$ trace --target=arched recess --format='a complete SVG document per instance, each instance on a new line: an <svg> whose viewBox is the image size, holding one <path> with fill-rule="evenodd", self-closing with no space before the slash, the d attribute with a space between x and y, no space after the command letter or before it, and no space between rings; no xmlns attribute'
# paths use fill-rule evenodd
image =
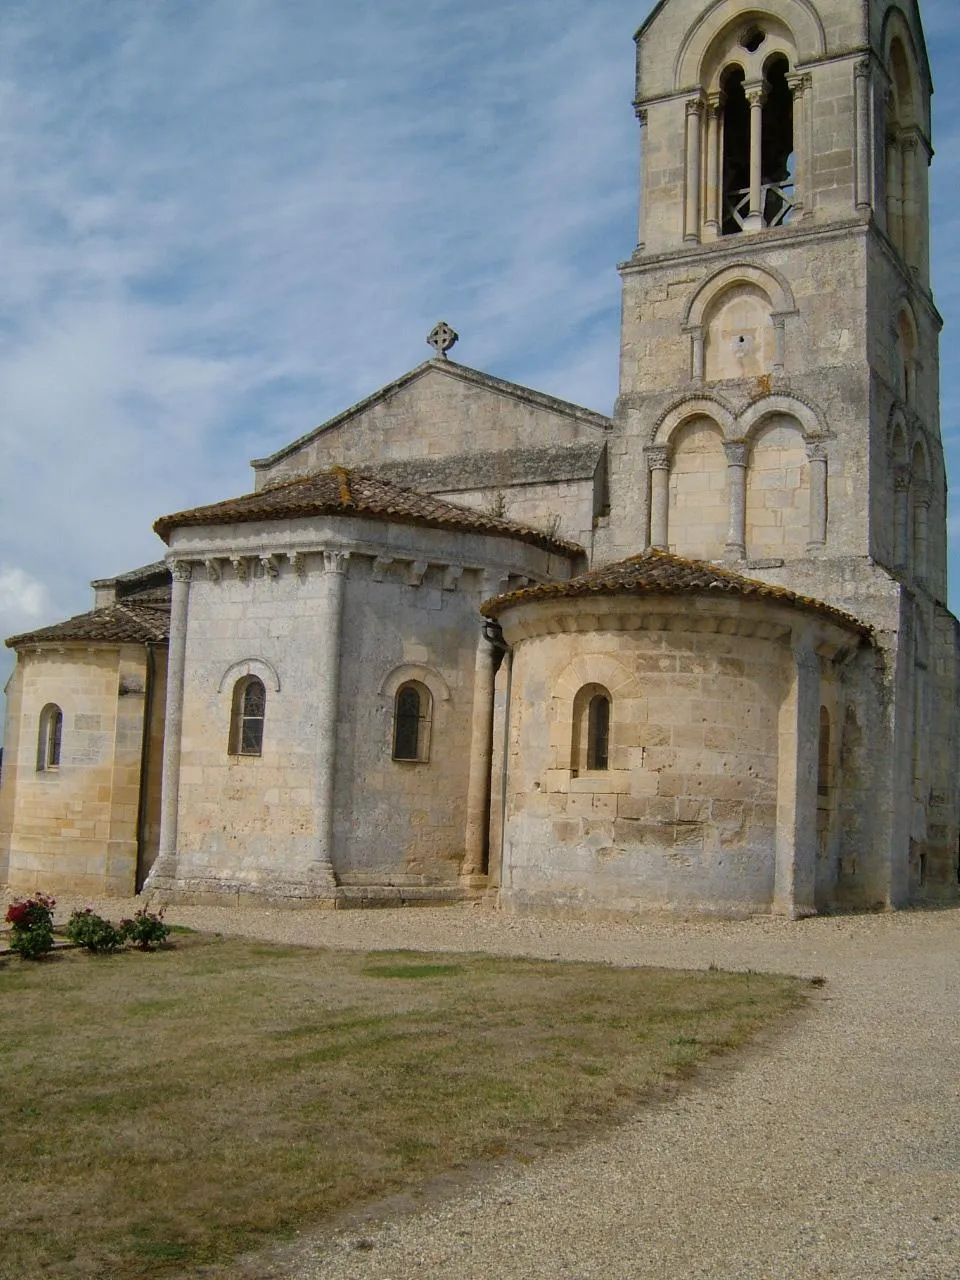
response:
<svg viewBox="0 0 960 1280"><path fill-rule="evenodd" d="M899 405L895 403L888 423L890 468L889 472L893 489L893 566L901 571L907 570L910 554L909 512L910 496L910 454L908 444L909 432L904 413Z"/></svg>
<svg viewBox="0 0 960 1280"><path fill-rule="evenodd" d="M439 671L432 667L420 664L405 663L393 668L386 676L381 684L379 694L392 702L401 686L408 683L421 683L427 687L435 703L451 701L450 689L446 681Z"/></svg>
<svg viewBox="0 0 960 1280"><path fill-rule="evenodd" d="M553 686L550 714L555 723L564 727L558 738L557 768L573 772L586 767L586 753L589 742L575 731L579 727L585 736L589 733L590 723L589 710L594 695L609 698L608 745L607 769L619 769L625 767L622 755L622 744L617 741L617 726L631 723L631 716L626 705L640 696L641 690L636 677L621 661L606 654L589 652L574 657L558 674Z"/></svg>
<svg viewBox="0 0 960 1280"><path fill-rule="evenodd" d="M746 438L754 434L769 417L786 416L795 419L806 439L822 437L826 434L826 426L819 412L804 402L790 396L771 395L754 402L737 419L737 431L739 435Z"/></svg>
<svg viewBox="0 0 960 1280"><path fill-rule="evenodd" d="M909 23L902 10L892 9L886 16L884 27L884 55L889 87L886 116L886 219L888 236L910 266L920 269L925 279L927 268L928 167L931 158L929 104L931 89L928 78L921 75L921 58Z"/></svg>
<svg viewBox="0 0 960 1280"><path fill-rule="evenodd" d="M748 558L794 558L805 553L811 539L810 520L810 469L802 424L792 414L768 412L750 432L746 488L746 545Z"/></svg>
<svg viewBox="0 0 960 1280"><path fill-rule="evenodd" d="M222 693L229 683L232 690L237 681L244 676L255 675L276 692L280 692L281 686L279 674L273 664L264 658L256 657L249 657L231 664L223 673L218 684L218 693Z"/></svg>
<svg viewBox="0 0 960 1280"><path fill-rule="evenodd" d="M722 429L713 418L702 416L687 421L673 437L669 489L668 522L668 548L678 554L697 559L719 558L724 554L729 526L730 493L729 470L723 446L724 440Z"/></svg>
<svg viewBox="0 0 960 1280"><path fill-rule="evenodd" d="M743 263L721 268L700 284L689 300L683 317L682 328L691 338L691 372L696 381L713 381L728 377L753 377L782 368L785 360L785 318L798 313L788 282L778 274L752 264Z"/></svg>
<svg viewBox="0 0 960 1280"><path fill-rule="evenodd" d="M657 423L652 440L653 445L671 447L676 434L687 422L699 418L712 419L719 427L725 439L733 440L740 437L735 414L730 405L716 395L703 396L686 397L666 411Z"/></svg>
<svg viewBox="0 0 960 1280"><path fill-rule="evenodd" d="M715 0L691 27L681 42L675 65L674 82L676 91L685 90L705 83L713 69L707 65L714 45L723 46L731 29L748 28L751 22L764 23L774 29L779 41L789 37L791 51L799 62L811 61L826 52L826 39L824 29L816 10L810 0L764 0L763 4L745 11L739 0Z"/></svg>
<svg viewBox="0 0 960 1280"><path fill-rule="evenodd" d="M573 701L571 731L571 772L581 773L585 771L599 772L608 770L611 766L611 753L610 748L613 711L613 700L608 689L600 683L592 682L578 689Z"/></svg>
<svg viewBox="0 0 960 1280"><path fill-rule="evenodd" d="M896 359L895 376L899 395L904 404L915 408L917 395L917 378L919 358L919 342L917 324L915 314L909 300L903 298L899 306L896 324Z"/></svg>

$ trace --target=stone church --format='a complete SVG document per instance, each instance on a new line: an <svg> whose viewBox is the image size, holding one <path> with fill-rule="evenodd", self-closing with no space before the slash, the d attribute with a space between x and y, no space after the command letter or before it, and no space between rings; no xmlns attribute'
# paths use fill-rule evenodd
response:
<svg viewBox="0 0 960 1280"><path fill-rule="evenodd" d="M641 177L638 244L619 268L623 287L620 394L610 417L464 367L448 355L457 336L443 323L431 335L434 357L253 467L252 492L157 520L166 560L95 584L92 612L9 640L18 660L10 681L0 806L0 881L13 889L149 895L155 900L277 900L345 906L487 897L510 909L801 915L958 896L958 622L946 609L946 482L938 415L938 317L929 280L930 73L916 0L661 0L636 35Z"/></svg>

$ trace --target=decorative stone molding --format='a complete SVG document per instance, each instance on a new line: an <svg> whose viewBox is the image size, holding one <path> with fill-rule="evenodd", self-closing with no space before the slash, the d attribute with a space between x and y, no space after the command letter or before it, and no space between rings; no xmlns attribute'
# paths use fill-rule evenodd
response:
<svg viewBox="0 0 960 1280"><path fill-rule="evenodd" d="M693 116L702 117L705 105L703 100L700 96L687 100L685 106L685 112L688 117Z"/></svg>
<svg viewBox="0 0 960 1280"><path fill-rule="evenodd" d="M303 552L297 551L287 553L288 560L297 579L302 582L306 579L307 573L306 556Z"/></svg>
<svg viewBox="0 0 960 1280"><path fill-rule="evenodd" d="M648 123L648 112L647 108L634 105L635 115L642 129L646 127Z"/></svg>
<svg viewBox="0 0 960 1280"><path fill-rule="evenodd" d="M826 462L828 459L828 451L826 443L820 439L808 439L805 443L807 457L810 462Z"/></svg>
<svg viewBox="0 0 960 1280"><path fill-rule="evenodd" d="M422 586L428 567L428 562L423 560L411 562L407 570L406 577L407 586L418 587Z"/></svg>
<svg viewBox="0 0 960 1280"><path fill-rule="evenodd" d="M743 433L738 427L734 412L728 404L715 395L692 393L681 397L662 415L656 425L653 436L653 442L644 452L649 456L652 449L665 448L669 451L669 442L676 431L693 417L707 417L718 425L725 439L741 439Z"/></svg>
<svg viewBox="0 0 960 1280"><path fill-rule="evenodd" d="M464 569L462 565L448 565L444 567L442 579L442 589L446 591L454 591L458 588Z"/></svg>
<svg viewBox="0 0 960 1280"><path fill-rule="evenodd" d="M246 557L232 557L231 561L237 580L243 582L247 581L249 577L249 563Z"/></svg>
<svg viewBox="0 0 960 1280"><path fill-rule="evenodd" d="M384 678L380 686L379 692L382 698L392 700L402 685L410 681L419 681L427 687L436 702L451 702L451 690L443 675L436 668L423 664L405 663L393 668Z"/></svg>
<svg viewBox="0 0 960 1280"><path fill-rule="evenodd" d="M205 565L208 581L217 582L221 581L222 577L222 570L220 562L215 558L209 558L205 560Z"/></svg>
<svg viewBox="0 0 960 1280"><path fill-rule="evenodd" d="M266 577L274 580L278 578L280 573L279 564L277 556L272 554L264 554L259 557L260 564Z"/></svg>
<svg viewBox="0 0 960 1280"><path fill-rule="evenodd" d="M644 449L644 454L649 471L669 471L671 463L670 450L668 446L649 446Z"/></svg>
<svg viewBox="0 0 960 1280"><path fill-rule="evenodd" d="M187 583L191 581L192 575L192 566L189 561L181 559L177 559L170 562L170 568L172 577L175 582Z"/></svg>
<svg viewBox="0 0 960 1280"><path fill-rule="evenodd" d="M224 670L217 687L218 694L222 694L229 686L231 690L236 681L248 675L256 675L260 678L264 678L264 683L273 688L274 692L280 692L281 686L279 674L275 666L268 659L252 656L234 662Z"/></svg>
<svg viewBox="0 0 960 1280"><path fill-rule="evenodd" d="M380 555L374 559L371 571L373 581L378 582L382 582L391 566L394 562L394 556Z"/></svg>

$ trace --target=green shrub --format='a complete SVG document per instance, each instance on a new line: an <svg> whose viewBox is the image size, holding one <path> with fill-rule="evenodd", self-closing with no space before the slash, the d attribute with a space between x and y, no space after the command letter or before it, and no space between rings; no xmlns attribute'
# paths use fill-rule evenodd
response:
<svg viewBox="0 0 960 1280"><path fill-rule="evenodd" d="M165 942L170 932L170 927L163 923L163 911L152 913L143 908L136 912L133 918L121 921L120 928L125 939L142 951L151 951Z"/></svg>
<svg viewBox="0 0 960 1280"><path fill-rule="evenodd" d="M83 947L93 954L112 954L122 947L125 936L123 931L88 907L82 911L78 910L71 915L66 931L68 938L74 943Z"/></svg>
<svg viewBox="0 0 960 1280"><path fill-rule="evenodd" d="M22 958L36 960L42 959L53 947L53 910L56 900L39 892L30 899L14 902L8 909L4 918L11 927L11 949Z"/></svg>

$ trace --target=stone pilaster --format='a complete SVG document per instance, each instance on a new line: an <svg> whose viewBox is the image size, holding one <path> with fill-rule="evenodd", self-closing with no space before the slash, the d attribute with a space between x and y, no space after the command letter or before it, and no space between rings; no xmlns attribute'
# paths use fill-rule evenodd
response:
<svg viewBox="0 0 960 1280"><path fill-rule="evenodd" d="M815 896L817 841L817 793L820 691L820 660L808 636L794 638L786 694L780 709L779 732L777 826L773 912L795 919L815 913Z"/></svg>
<svg viewBox="0 0 960 1280"><path fill-rule="evenodd" d="M162 767L160 835L158 854L144 885L144 893L174 889L178 871L177 858L178 811L183 711L185 665L190 584L192 572L190 562L175 559L171 562L172 588Z"/></svg>
<svg viewBox="0 0 960 1280"><path fill-rule="evenodd" d="M481 634L476 649L474 696L471 729L470 763L466 807L465 852L461 876L468 881L484 875L487 869L494 709L496 653L492 644Z"/></svg>
<svg viewBox="0 0 960 1280"><path fill-rule="evenodd" d="M704 105L700 97L686 102L686 180L684 230L684 240L688 242L699 242L700 235L701 158L702 148L702 133Z"/></svg>
<svg viewBox="0 0 960 1280"><path fill-rule="evenodd" d="M808 546L812 551L825 545L827 537L827 454L826 445L821 441L808 441L807 446L807 454L810 473L810 501Z"/></svg>
<svg viewBox="0 0 960 1280"><path fill-rule="evenodd" d="M856 140L855 196L857 209L863 211L871 209L873 188L872 171L873 147L871 133L871 100L872 96L871 63L868 57L857 61L854 68L855 83Z"/></svg>
<svg viewBox="0 0 960 1280"><path fill-rule="evenodd" d="M332 892L336 886L332 860L334 835L336 759L341 647L341 625L348 555L337 551L324 551L322 579L326 598L322 634L318 636L316 699L317 723L316 768L317 847L315 861L309 869L310 886L315 890Z"/></svg>

